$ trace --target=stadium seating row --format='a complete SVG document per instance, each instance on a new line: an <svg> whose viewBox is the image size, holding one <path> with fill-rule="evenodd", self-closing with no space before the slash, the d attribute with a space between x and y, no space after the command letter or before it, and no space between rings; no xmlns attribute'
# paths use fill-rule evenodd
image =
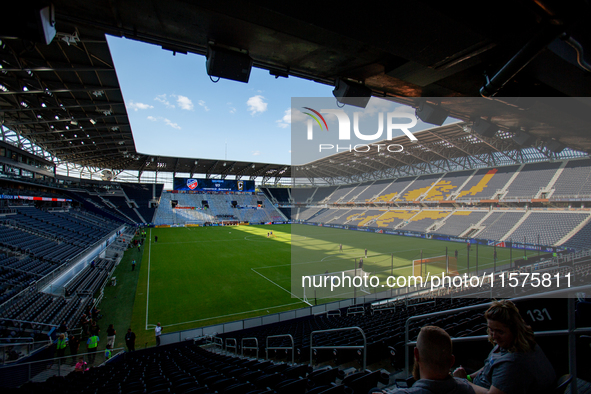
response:
<svg viewBox="0 0 591 394"><path fill-rule="evenodd" d="M460 209L456 210L404 209L323 208L293 208L292 217L295 221L339 225L363 226L373 228L396 229L427 233L461 236L499 241L510 239L514 241L551 246L561 245L569 239L574 238L579 230L588 224L591 219L591 214L587 211L540 211L508 210L491 211Z"/></svg>
<svg viewBox="0 0 591 394"><path fill-rule="evenodd" d="M433 174L387 180L371 181L352 185L317 187L287 189L281 188L262 187L261 190L274 202L280 205L301 204L321 204L370 203L458 200L462 201L494 199L498 200L548 198L553 199L583 197L591 197L591 159L577 159L575 160L534 163L452 172L441 174Z"/></svg>
<svg viewBox="0 0 591 394"><path fill-rule="evenodd" d="M264 195L240 194L227 194L175 193L163 192L154 220L155 225L190 224L198 224L219 222L224 217L234 221L256 223L262 223L280 221L285 221L285 218ZM172 208L172 201L175 201L176 208ZM207 208L202 202L207 200ZM236 201L236 206L232 206L232 201ZM264 204L257 204L261 200Z"/></svg>

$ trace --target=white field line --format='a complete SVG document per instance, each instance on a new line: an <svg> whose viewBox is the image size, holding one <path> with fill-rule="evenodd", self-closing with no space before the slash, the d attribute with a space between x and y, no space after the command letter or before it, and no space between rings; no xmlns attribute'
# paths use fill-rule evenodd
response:
<svg viewBox="0 0 591 394"><path fill-rule="evenodd" d="M151 233L151 228L150 231L149 237L148 262L148 272L147 281L146 302L146 330L148 330L148 321L149 301L149 290L150 270L151 250L151 238L152 240Z"/></svg>
<svg viewBox="0 0 591 394"><path fill-rule="evenodd" d="M296 296L288 290L279 285L260 273L255 270L256 269L251 268L251 270L259 275L265 279L270 282L274 285L278 287L284 291L288 293L292 296L309 305L310 306L312 306L313 305Z"/></svg>

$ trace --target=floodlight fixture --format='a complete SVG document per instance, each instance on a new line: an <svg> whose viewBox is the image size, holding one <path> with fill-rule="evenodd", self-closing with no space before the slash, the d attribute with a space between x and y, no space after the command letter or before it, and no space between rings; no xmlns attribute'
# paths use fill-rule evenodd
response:
<svg viewBox="0 0 591 394"><path fill-rule="evenodd" d="M491 138L496 134L499 129L497 125L480 118L475 120L473 124L472 129L475 133L482 136Z"/></svg>
<svg viewBox="0 0 591 394"><path fill-rule="evenodd" d="M437 105L430 104L423 100L419 104L419 105L416 109L415 113L418 118L423 122L439 126L443 125L450 112Z"/></svg>
<svg viewBox="0 0 591 394"><path fill-rule="evenodd" d="M206 69L209 76L217 77L247 83L249 79L253 63L253 61L248 54L218 46L210 45L207 52Z"/></svg>
<svg viewBox="0 0 591 394"><path fill-rule="evenodd" d="M370 89L364 85L349 81L344 80L338 77L335 82L335 86L333 93L338 102L349 105L364 108L366 107L371 96L371 89Z"/></svg>

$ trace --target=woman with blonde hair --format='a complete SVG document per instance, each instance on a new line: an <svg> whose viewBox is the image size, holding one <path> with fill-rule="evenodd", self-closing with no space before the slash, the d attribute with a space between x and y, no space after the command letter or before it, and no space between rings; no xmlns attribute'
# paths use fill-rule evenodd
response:
<svg viewBox="0 0 591 394"><path fill-rule="evenodd" d="M494 346L486 360L483 368L468 376L462 366L454 371L454 376L468 379L477 394L484 393L494 394L533 393L543 393L552 392L556 377L553 367L539 346L535 342L533 330L523 319L514 303L508 300L493 301L484 315L487 321L488 333L489 340Z"/></svg>

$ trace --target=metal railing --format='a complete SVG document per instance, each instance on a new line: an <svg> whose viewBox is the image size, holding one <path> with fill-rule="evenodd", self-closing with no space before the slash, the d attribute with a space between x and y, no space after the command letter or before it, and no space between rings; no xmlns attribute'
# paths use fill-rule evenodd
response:
<svg viewBox="0 0 591 394"><path fill-rule="evenodd" d="M247 337L241 339L241 356L244 356L244 350L256 350L256 357L258 360L259 356L259 352L258 339L255 337ZM244 346L244 341L246 340L254 340L256 344L256 347L251 347L253 346L247 347Z"/></svg>
<svg viewBox="0 0 591 394"><path fill-rule="evenodd" d="M224 348L223 339L219 337L213 336L209 336L206 338L206 342L209 341L209 343L214 345L214 347L221 349L219 350L224 350Z"/></svg>
<svg viewBox="0 0 591 394"><path fill-rule="evenodd" d="M347 307L346 316L358 314L365 314L365 308L363 305L359 306L357 305Z"/></svg>
<svg viewBox="0 0 591 394"><path fill-rule="evenodd" d="M93 366L98 366L104 364L107 360L105 351L100 351L84 353L55 358L49 358L30 362L9 364L0 368L0 377L3 387L18 387L30 381L38 382L42 382L53 376L65 376L75 370L76 363L82 358L84 362L84 369ZM124 352L123 348L111 349L111 358L112 358Z"/></svg>
<svg viewBox="0 0 591 394"><path fill-rule="evenodd" d="M14 338L19 341L24 340L26 342L4 343L0 344L1 360L3 366L6 362L15 361L23 357L27 357L34 352L44 347L51 345L52 342L48 340L42 341L34 342L33 338ZM15 360L11 360L8 359L12 350L16 352L18 356Z"/></svg>
<svg viewBox="0 0 591 394"><path fill-rule="evenodd" d="M269 336L266 338L266 342L265 351L266 359L269 359L268 352L268 350L292 349L292 364L296 363L295 362L295 343L292 335L290 334L282 334L278 335ZM291 341L291 347L281 346L273 347L269 347L269 339L274 338L281 338L279 337L289 338Z"/></svg>
<svg viewBox="0 0 591 394"><path fill-rule="evenodd" d="M58 329L59 325L34 321L24 320L14 319L10 318L12 319L6 319L13 324L13 326L21 327L23 325L21 324L17 325L14 323L22 323L29 324L35 326L44 326L48 327L48 330L51 330L53 328Z"/></svg>
<svg viewBox="0 0 591 394"><path fill-rule="evenodd" d="M30 342L34 342L34 338L30 337L6 337L4 338L0 338L0 343L10 343L10 341Z"/></svg>
<svg viewBox="0 0 591 394"><path fill-rule="evenodd" d="M234 350L234 354L238 355L238 349L237 342L236 338L226 338L225 343L225 348L227 352L231 348L235 349ZM229 342L232 341L233 341L234 345L230 345Z"/></svg>
<svg viewBox="0 0 591 394"><path fill-rule="evenodd" d="M363 353L362 367L364 371L366 368L367 340L363 330L359 327L346 327L344 328L340 328L324 330L319 330L311 332L310 337L310 366L313 366L313 350L316 349L361 349ZM348 345L326 346L313 346L313 340L314 334L333 332L350 331L355 330L361 333L363 340L363 345Z"/></svg>

